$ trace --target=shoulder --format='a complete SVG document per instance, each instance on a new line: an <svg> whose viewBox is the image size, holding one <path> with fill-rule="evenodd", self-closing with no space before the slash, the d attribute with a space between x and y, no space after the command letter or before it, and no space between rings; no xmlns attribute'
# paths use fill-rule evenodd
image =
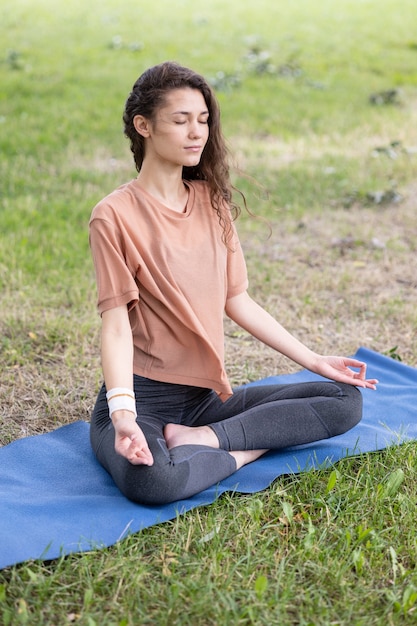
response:
<svg viewBox="0 0 417 626"><path fill-rule="evenodd" d="M110 221L116 220L134 204L133 185L134 181L130 181L123 184L100 200L95 206L92 211L90 219L90 224L93 220L100 219Z"/></svg>

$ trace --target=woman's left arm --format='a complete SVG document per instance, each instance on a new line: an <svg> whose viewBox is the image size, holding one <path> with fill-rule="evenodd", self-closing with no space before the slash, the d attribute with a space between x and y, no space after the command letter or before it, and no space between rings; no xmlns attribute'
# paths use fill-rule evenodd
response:
<svg viewBox="0 0 417 626"><path fill-rule="evenodd" d="M366 364L355 359L335 356L323 356L315 353L297 339L290 333L266 311L251 298L246 291L227 300L225 310L227 315L236 323L265 344L289 358L303 367L311 371L333 380L371 389L375 389L378 381L374 379L366 379ZM354 367L360 371L355 371L350 368Z"/></svg>

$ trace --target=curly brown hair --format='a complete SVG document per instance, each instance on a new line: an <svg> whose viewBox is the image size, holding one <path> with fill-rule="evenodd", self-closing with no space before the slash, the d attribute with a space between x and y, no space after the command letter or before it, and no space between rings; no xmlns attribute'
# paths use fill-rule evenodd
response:
<svg viewBox="0 0 417 626"><path fill-rule="evenodd" d="M124 133L129 140L137 171L140 171L144 159L145 145L144 138L135 130L134 117L140 115L154 122L157 109L164 105L167 93L174 89L189 88L199 90L203 95L209 114L208 122L209 128L209 137L198 165L191 167L183 166L183 178L187 180L206 180L209 186L212 206L217 213L223 232L223 238L226 243L231 232L231 221L240 214L240 207L233 199L233 186L230 180L230 172L227 147L221 130L219 105L212 89L204 77L190 69L173 62L164 62L148 69L137 79L126 102L123 115Z"/></svg>

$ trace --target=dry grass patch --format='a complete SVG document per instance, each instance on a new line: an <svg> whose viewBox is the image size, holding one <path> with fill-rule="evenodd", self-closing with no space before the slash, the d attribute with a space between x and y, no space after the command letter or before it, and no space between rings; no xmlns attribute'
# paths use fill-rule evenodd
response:
<svg viewBox="0 0 417 626"><path fill-rule="evenodd" d="M407 363L414 366L417 362L417 311L415 306L417 287L415 260L417 248L417 234L414 227L417 186L408 189L406 201L398 205L379 207L324 208L320 213L305 214L301 221L295 221L283 212L281 218L271 223L272 235L267 240L266 228L260 224L254 234L252 222L243 222L240 230L251 277L251 291L256 298L263 301L270 312L304 342L321 353L351 354L361 345L385 354L393 349ZM232 324L228 324L227 336L229 369L233 379L237 381L243 376L246 380L281 373L298 368L237 330Z"/></svg>
<svg viewBox="0 0 417 626"><path fill-rule="evenodd" d="M61 310L49 311L41 324L35 311L30 317L30 303L26 303L26 311L17 306L13 317L4 315L0 324L0 330L3 340L2 360L3 364L0 386L0 444L4 445L15 439L31 435L44 433L63 425L79 420L88 420L90 415L100 379L100 367L98 349L99 344L98 323L93 313L89 316L86 312L74 311L73 317L63 316Z"/></svg>

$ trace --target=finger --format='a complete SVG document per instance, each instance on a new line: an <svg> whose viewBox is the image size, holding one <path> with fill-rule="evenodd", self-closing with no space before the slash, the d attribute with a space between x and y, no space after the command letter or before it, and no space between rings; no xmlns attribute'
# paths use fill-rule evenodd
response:
<svg viewBox="0 0 417 626"><path fill-rule="evenodd" d="M373 389L371 390L376 390L376 385L377 385L379 381L375 379L369 379L364 381L363 380L363 384L357 386L360 386L364 388Z"/></svg>
<svg viewBox="0 0 417 626"><path fill-rule="evenodd" d="M366 380L363 379L359 377L356 377L352 382L355 386L365 388L366 386Z"/></svg>
<svg viewBox="0 0 417 626"><path fill-rule="evenodd" d="M354 378L357 379L362 380L366 380L366 365L363 369L362 367L357 371L351 370L352 373Z"/></svg>
<svg viewBox="0 0 417 626"><path fill-rule="evenodd" d="M121 439L116 440L115 445L115 449L117 453L123 456L127 457L129 451L130 443L131 443L129 438L125 437Z"/></svg>
<svg viewBox="0 0 417 626"><path fill-rule="evenodd" d="M130 447L131 450L132 462L135 461L144 464L149 465L153 465L153 457L146 443L140 443L133 440ZM137 444L133 446L132 444Z"/></svg>
<svg viewBox="0 0 417 626"><path fill-rule="evenodd" d="M349 358L345 360L348 364L354 367L359 368L365 367L366 369L366 363L355 359Z"/></svg>
<svg viewBox="0 0 417 626"><path fill-rule="evenodd" d="M134 441L134 437L132 438L126 436L116 442L115 447L116 452L127 459L130 463L137 465L142 464L149 465L153 465L153 458L151 453L146 444L142 444L138 441Z"/></svg>
<svg viewBox="0 0 417 626"><path fill-rule="evenodd" d="M352 359L349 361L349 365L355 368L360 370L356 373L359 378L364 379L365 379L367 367L366 363Z"/></svg>
<svg viewBox="0 0 417 626"><path fill-rule="evenodd" d="M360 366L359 377L361 380L365 380L366 374L366 366L367 365L363 364Z"/></svg>
<svg viewBox="0 0 417 626"><path fill-rule="evenodd" d="M135 454L128 458L128 459L132 464L137 465L143 465L152 466L153 464L153 458L150 452L148 454L144 451L139 451L141 452L136 452Z"/></svg>

